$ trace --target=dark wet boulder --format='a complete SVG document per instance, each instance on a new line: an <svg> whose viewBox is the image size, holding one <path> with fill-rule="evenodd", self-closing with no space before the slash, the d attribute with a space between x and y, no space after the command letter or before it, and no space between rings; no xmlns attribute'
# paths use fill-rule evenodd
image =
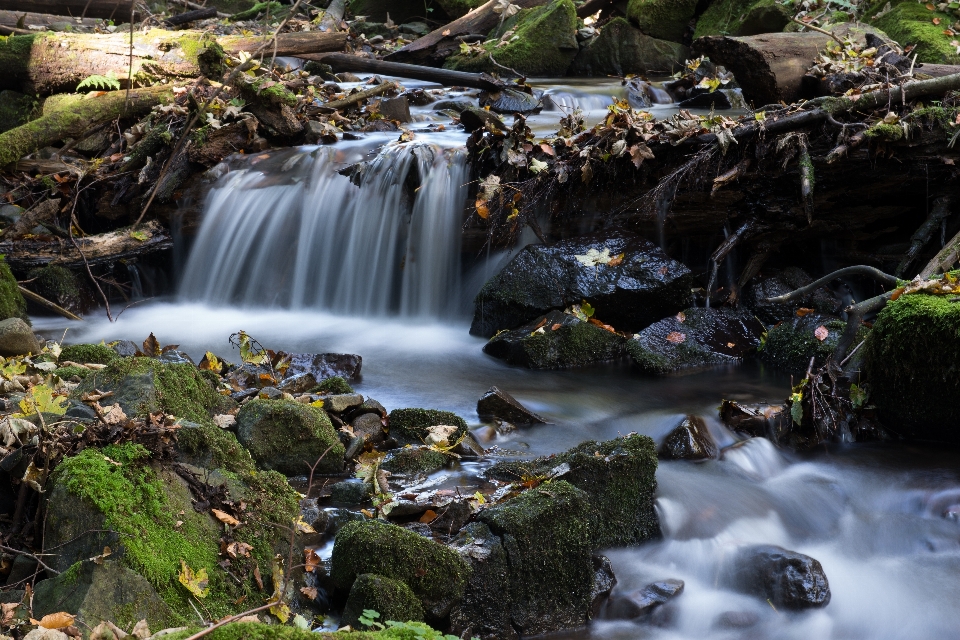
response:
<svg viewBox="0 0 960 640"><path fill-rule="evenodd" d="M385 439L385 435L383 425L383 420L379 414L373 413L363 413L352 420L351 426L355 435L362 436L365 442L378 444Z"/></svg>
<svg viewBox="0 0 960 640"><path fill-rule="evenodd" d="M319 381L336 376L349 380L359 379L362 365L362 356L351 354L335 354L331 353L317 354L300 353L298 354L290 354L290 364L285 373L285 377L290 377L303 373L310 373Z"/></svg>
<svg viewBox="0 0 960 640"><path fill-rule="evenodd" d="M657 457L654 441L645 435L633 434L603 442L587 441L563 453L527 461L501 462L489 468L484 474L491 479L509 482L525 477L551 478L559 477L589 494L592 511L591 522L591 537L594 549L637 544L660 535L660 527L653 505L656 482Z"/></svg>
<svg viewBox="0 0 960 640"><path fill-rule="evenodd" d="M718 448L709 431L703 418L691 415L686 417L676 428L669 433L659 449L659 458L669 460L700 460L717 458Z"/></svg>
<svg viewBox="0 0 960 640"><path fill-rule="evenodd" d="M451 444L464 437L468 430L467 423L453 412L431 409L407 408L392 410L388 416L389 434L401 444L422 444L427 441L431 427L440 426L452 426L457 428L448 439Z"/></svg>
<svg viewBox="0 0 960 640"><path fill-rule="evenodd" d="M509 363L534 369L554 369L578 367L618 359L624 355L624 340L620 335L579 319L575 316L557 311L550 311L545 315L517 329L498 333L483 348L484 352Z"/></svg>
<svg viewBox="0 0 960 640"><path fill-rule="evenodd" d="M646 75L671 75L677 70L682 68L684 62L689 56L689 49L682 44L652 37L643 33L631 25L623 18L616 18L603 26L598 37L590 40L583 46L571 65L568 75L585 76L616 76L623 77L629 74Z"/></svg>
<svg viewBox="0 0 960 640"><path fill-rule="evenodd" d="M730 400L723 400L719 410L720 419L728 428L738 433L754 437L768 437L787 430L792 419L789 415L789 411L785 404L746 404Z"/></svg>
<svg viewBox="0 0 960 640"><path fill-rule="evenodd" d="M818 314L812 314L783 321L769 330L758 352L760 359L781 369L802 374L810 365L811 358L814 358L814 367L819 367L834 351L838 341L846 326L845 322L837 318ZM865 337L867 329L862 327L857 337L857 342Z"/></svg>
<svg viewBox="0 0 960 640"><path fill-rule="evenodd" d="M379 22L386 22L388 18L398 25L412 19L421 18L424 14L425 6L423 0L348 0L347 5L350 14L357 16L363 16L368 20Z"/></svg>
<svg viewBox="0 0 960 640"><path fill-rule="evenodd" d="M492 533L489 526L481 522L472 522L461 530L452 545L471 568L462 599L452 610L450 616L451 632L461 637L478 637L484 640L517 640L519 636L511 623L511 612L508 606L510 580L507 554L500 537Z"/></svg>
<svg viewBox="0 0 960 640"><path fill-rule="evenodd" d="M409 446L390 451L381 463L381 468L396 474L428 474L443 468L448 463L448 457L440 452L425 446Z"/></svg>
<svg viewBox="0 0 960 640"><path fill-rule="evenodd" d="M493 385L477 402L477 413L481 420L488 420L499 419L510 423L516 426L524 426L536 424L547 424L546 420L525 407L511 395Z"/></svg>
<svg viewBox="0 0 960 640"><path fill-rule="evenodd" d="M363 395L352 393L337 393L323 397L323 407L326 411L334 413L342 413L359 406L363 404Z"/></svg>
<svg viewBox="0 0 960 640"><path fill-rule="evenodd" d="M753 279L743 290L742 301L760 320L769 325L795 318L799 309L811 309L821 314L838 315L842 308L842 302L828 287L822 287L790 303L780 303L768 302L767 299L783 295L812 283L813 279L801 269L792 267L779 271L774 271Z"/></svg>
<svg viewBox="0 0 960 640"><path fill-rule="evenodd" d="M669 601L683 592L684 584L683 580L667 579L647 585L643 588L625 593L613 594L602 609L601 617L614 620L631 620L649 615L653 610Z"/></svg>
<svg viewBox="0 0 960 640"><path fill-rule="evenodd" d="M332 502L351 506L360 504L366 501L369 496L369 489L367 484L358 480L346 480L333 484L330 488L330 498Z"/></svg>
<svg viewBox="0 0 960 640"><path fill-rule="evenodd" d="M723 580L727 586L770 602L775 608L795 610L826 607L831 597L827 578L819 561L808 556L771 545L756 545L740 549L729 561L723 572Z"/></svg>
<svg viewBox="0 0 960 640"><path fill-rule="evenodd" d="M40 353L42 347L36 338L30 325L18 317L14 317L0 321L0 355L5 357L27 355L36 355Z"/></svg>
<svg viewBox="0 0 960 640"><path fill-rule="evenodd" d="M32 281L30 286L37 293L48 300L74 313L83 313L90 302L81 281L75 273L59 265L48 265L30 270L27 275L27 279Z"/></svg>
<svg viewBox="0 0 960 640"><path fill-rule="evenodd" d="M298 402L283 400L268 400L256 399L246 403L237 414L237 435L239 442L247 448L255 461L263 468L275 470L288 475L299 475L323 455L316 471L320 473L339 473L344 467L344 447L340 442L329 418L324 411Z"/></svg>
<svg viewBox="0 0 960 640"><path fill-rule="evenodd" d="M502 271L487 282L476 297L471 334L490 337L499 331L513 329L551 310L561 310L585 300L596 309L597 317L621 331L637 331L666 316L677 312L690 303L693 280L688 268L668 257L659 247L642 238L624 235L604 238L583 237L562 241L552 245L530 245L521 250Z"/></svg>
<svg viewBox="0 0 960 640"><path fill-rule="evenodd" d="M960 444L960 407L952 398L960 397L960 303L951 301L951 297L909 293L888 304L878 316L865 346L865 367L870 391L869 402L877 405L878 415L884 426L902 436L913 439Z"/></svg>
<svg viewBox="0 0 960 640"><path fill-rule="evenodd" d="M359 575L374 574L404 582L419 599L426 614L435 618L444 618L462 597L469 572L468 564L454 551L405 528L375 520L367 520L360 522L348 522L341 527L336 536L331 561L331 578L338 589L349 591Z"/></svg>
<svg viewBox="0 0 960 640"><path fill-rule="evenodd" d="M481 93L479 100L480 106L487 108L495 113L506 114L539 112L542 108L542 102L535 96L516 89L507 88L493 93L485 92Z"/></svg>
<svg viewBox="0 0 960 640"><path fill-rule="evenodd" d="M627 16L643 33L656 38L677 42L682 42L686 36L689 26L696 14L699 0L629 0L627 8Z"/></svg>
<svg viewBox="0 0 960 640"><path fill-rule="evenodd" d="M365 610L373 610L380 614L379 621L422 621L424 617L423 607L415 594L404 582L373 574L360 574L356 579L350 591L341 619L341 625L349 625L355 628L360 628L360 618Z"/></svg>
<svg viewBox="0 0 960 640"><path fill-rule="evenodd" d="M507 127L499 117L487 110L469 105L462 109L459 116L460 122L464 127L466 131L471 133L478 130L486 127L499 131L506 131Z"/></svg>
<svg viewBox="0 0 960 640"><path fill-rule="evenodd" d="M760 344L764 328L758 320L748 313L727 308L715 309L692 308L654 323L627 341L626 350L641 371L657 375L700 370L714 366L740 363L745 356L755 351Z"/></svg>

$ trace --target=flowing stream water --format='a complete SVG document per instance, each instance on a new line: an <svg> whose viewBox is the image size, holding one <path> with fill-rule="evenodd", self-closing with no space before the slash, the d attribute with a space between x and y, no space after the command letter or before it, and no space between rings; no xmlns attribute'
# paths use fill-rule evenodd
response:
<svg viewBox="0 0 960 640"><path fill-rule="evenodd" d="M747 402L780 401L789 391L789 377L753 363L680 377L657 379L638 376L622 363L574 371L535 372L509 367L482 354L483 340L468 335L468 302L484 279L509 255L492 256L469 270L462 268L459 242L468 173L460 133L430 131L439 118L426 109L416 109L415 144L393 144L397 134L374 134L330 147L305 147L236 162L208 193L201 228L191 248L177 298L149 302L126 310L114 325L95 318L71 326L68 341L141 340L151 332L197 357L208 349L235 360L226 336L242 328L270 348L296 352L348 352L363 355L363 378L355 388L389 407L432 407L453 410L471 422L486 445L533 456L561 451L587 439L602 440L631 432L647 433L659 443L685 414L702 414L719 445L729 447L739 440L716 420L716 408L724 397ZM644 624L597 621L585 630L555 634L559 638L633 639L755 638L838 639L960 638L960 455L898 444L835 446L802 456L778 451L765 440L755 439L726 450L720 461L660 463L657 505L664 539L635 548L609 551L620 590L628 591L667 577L685 580L685 591ZM717 586L719 564L739 544L772 543L818 558L829 580L833 598L826 609L801 613L778 611L767 603ZM493 384L505 389L553 423L500 436L477 422L476 400ZM529 119L535 130L555 130L560 108L582 105L588 120L598 121L620 86L562 82L549 87L555 109ZM485 463L466 463L446 481L466 484ZM66 324L37 318L37 328L57 337ZM353 181L339 172L361 160L367 163Z"/></svg>

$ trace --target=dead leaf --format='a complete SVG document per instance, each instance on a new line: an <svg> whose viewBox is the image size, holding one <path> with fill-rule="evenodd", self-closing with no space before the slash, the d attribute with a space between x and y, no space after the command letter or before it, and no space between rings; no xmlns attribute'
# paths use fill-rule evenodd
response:
<svg viewBox="0 0 960 640"><path fill-rule="evenodd" d="M109 426L113 426L126 425L129 420L119 403L110 406L108 410L101 417L102 421Z"/></svg>
<svg viewBox="0 0 960 640"><path fill-rule="evenodd" d="M258 623L261 621L256 614L250 614L252 615L244 616L236 620L236 622L243 623Z"/></svg>
<svg viewBox="0 0 960 640"><path fill-rule="evenodd" d="M0 603L0 626L8 626L15 618L15 609L20 606L20 603Z"/></svg>
<svg viewBox="0 0 960 640"><path fill-rule="evenodd" d="M140 640L147 640L151 635L146 619L143 619L136 623L136 624L131 632L131 636L132 635Z"/></svg>
<svg viewBox="0 0 960 640"><path fill-rule="evenodd" d="M558 323L551 325L551 331L555 331L562 327L563 326L559 323Z"/></svg>
<svg viewBox="0 0 960 640"><path fill-rule="evenodd" d="M804 317L813 313L815 313L815 310L810 308L805 308L801 307L796 310L796 315L799 317Z"/></svg>
<svg viewBox="0 0 960 640"><path fill-rule="evenodd" d="M682 312L678 312L676 316L676 320L681 323L684 323L686 318L685 314L681 311Z"/></svg>
<svg viewBox="0 0 960 640"><path fill-rule="evenodd" d="M313 587L301 587L300 592L310 600L315 600L318 594L318 590Z"/></svg>
<svg viewBox="0 0 960 640"><path fill-rule="evenodd" d="M817 327L814 334L817 339L822 342L829 336L829 332L827 328L821 325L822 326Z"/></svg>
<svg viewBox="0 0 960 640"><path fill-rule="evenodd" d="M195 572L188 566L184 560L181 560L181 570L178 574L178 581L185 586L189 592L198 598L203 598L207 596L209 592L209 582L206 569L202 568Z"/></svg>
<svg viewBox="0 0 960 640"><path fill-rule="evenodd" d="M684 342L686 338L685 334L680 332L670 332L666 337L667 341L673 344L679 344Z"/></svg>
<svg viewBox="0 0 960 640"><path fill-rule="evenodd" d="M932 19L932 23L935 25L939 25L941 21L939 17L935 17Z"/></svg>
<svg viewBox="0 0 960 640"><path fill-rule="evenodd" d="M419 520L420 523L428 524L435 520L438 516L436 512L432 510L427 510L421 517Z"/></svg>
<svg viewBox="0 0 960 640"><path fill-rule="evenodd" d="M926 5L925 3L925 8L930 11L934 11L936 6L931 3L927 3Z"/></svg>
<svg viewBox="0 0 960 640"><path fill-rule="evenodd" d="M304 550L304 559L305 571L311 572L321 565L322 561L320 557L317 553L317 547L306 547Z"/></svg>
<svg viewBox="0 0 960 640"><path fill-rule="evenodd" d="M212 514L221 522L226 524L230 526L236 526L241 524L239 520L227 513L221 510L217 509L211 509Z"/></svg>
<svg viewBox="0 0 960 640"><path fill-rule="evenodd" d="M611 258L607 265L607 266L612 267L620 266L622 264L624 257L624 253L621 253Z"/></svg>
<svg viewBox="0 0 960 640"><path fill-rule="evenodd" d="M449 29L444 29L446 30L442 31L442 36L446 37L450 35L451 34L451 30Z"/></svg>
<svg viewBox="0 0 960 640"><path fill-rule="evenodd" d="M263 592L264 586L261 574L259 568L259 566L255 566L253 572L253 576L256 583L259 589Z"/></svg>
<svg viewBox="0 0 960 640"><path fill-rule="evenodd" d="M66 612L59 612L48 614L38 621L32 618L30 620L31 624L47 629L61 629L72 625L75 620L75 616Z"/></svg>
<svg viewBox="0 0 960 640"><path fill-rule="evenodd" d="M147 339L144 340L142 344L144 355L151 357L159 357L161 354L161 346L155 335L151 332Z"/></svg>
<svg viewBox="0 0 960 640"><path fill-rule="evenodd" d="M226 548L226 553L230 558L235 559L242 557L250 557L250 553L253 549L252 545L244 542L237 542L235 541L228 544Z"/></svg>
<svg viewBox="0 0 960 640"><path fill-rule="evenodd" d="M735 343L729 342L727 343L727 347L732 349L733 348L736 346Z"/></svg>
<svg viewBox="0 0 960 640"><path fill-rule="evenodd" d="M108 546L104 546L102 554L90 558L95 564L102 565L107 557L112 556L112 549Z"/></svg>
<svg viewBox="0 0 960 640"><path fill-rule="evenodd" d="M540 143L540 149L546 154L550 156L555 156L555 151L552 145L546 142Z"/></svg>

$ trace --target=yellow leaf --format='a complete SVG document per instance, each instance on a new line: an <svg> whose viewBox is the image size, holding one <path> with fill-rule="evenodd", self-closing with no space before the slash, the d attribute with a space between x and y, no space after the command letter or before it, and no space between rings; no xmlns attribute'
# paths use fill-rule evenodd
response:
<svg viewBox="0 0 960 640"><path fill-rule="evenodd" d="M66 398L60 396L54 395L53 389L44 384L40 384L30 388L29 392L24 397L19 403L20 414L14 414L14 417L20 417L29 416L39 412L46 413L52 413L58 415L62 415L66 412L68 405Z"/></svg>
<svg viewBox="0 0 960 640"><path fill-rule="evenodd" d="M482 493L481 494L478 490L473 497L480 504L485 504L486 500Z"/></svg>
<svg viewBox="0 0 960 640"><path fill-rule="evenodd" d="M316 531L311 525L304 521L302 515L293 520L294 527L298 533L304 533L309 534L316 533Z"/></svg>
<svg viewBox="0 0 960 640"><path fill-rule="evenodd" d="M209 351L207 351L198 366L199 370L209 370L219 374L222 371L223 365L217 357L216 355Z"/></svg>
<svg viewBox="0 0 960 640"><path fill-rule="evenodd" d="M38 621L31 618L30 623L46 629L61 629L70 626L74 623L75 616L66 612L57 612L45 616Z"/></svg>
<svg viewBox="0 0 960 640"><path fill-rule="evenodd" d="M149 235L143 231L133 231L130 233L130 237L138 241L143 242L149 239Z"/></svg>
<svg viewBox="0 0 960 640"><path fill-rule="evenodd" d="M272 576L274 588L274 592L272 597L275 603L269 610L271 614L278 618L281 623L286 623L290 617L291 611L288 605L282 601L285 584L284 573L279 560L275 557L273 563L273 574Z"/></svg>
<svg viewBox="0 0 960 640"><path fill-rule="evenodd" d="M221 522L226 524L230 526L236 526L241 524L239 520L227 513L221 510L215 509L211 509L211 511L216 518Z"/></svg>
<svg viewBox="0 0 960 640"><path fill-rule="evenodd" d="M207 596L209 592L209 581L206 569L202 568L195 572L188 566L184 560L181 560L181 570L178 574L178 581L182 584L197 598L203 598Z"/></svg>

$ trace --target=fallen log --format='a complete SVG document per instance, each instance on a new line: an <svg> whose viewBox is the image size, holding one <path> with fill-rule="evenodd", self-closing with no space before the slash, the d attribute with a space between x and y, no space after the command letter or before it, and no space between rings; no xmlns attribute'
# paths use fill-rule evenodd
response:
<svg viewBox="0 0 960 640"><path fill-rule="evenodd" d="M504 84L487 74L454 71L419 65L391 62L340 53L297 56L306 59L319 61L332 67L335 72L348 71L352 72L369 73L408 78L432 82L445 86L462 86L482 89L489 91L498 91L504 88Z"/></svg>
<svg viewBox="0 0 960 640"><path fill-rule="evenodd" d="M33 32L27 29L23 29L0 24L0 35L6 36L17 35L29 35L33 33Z"/></svg>
<svg viewBox="0 0 960 640"><path fill-rule="evenodd" d="M142 224L135 233L128 227L105 233L75 239L77 248L68 240L43 241L35 239L0 242L0 253L5 254L6 260L14 269L23 270L48 264L55 264L69 268L84 268L84 257L90 266L112 263L124 259L172 248L173 242L171 235L158 221L152 220Z"/></svg>
<svg viewBox="0 0 960 640"><path fill-rule="evenodd" d="M386 57L389 61L399 62L422 63L432 58L436 62L458 49L460 44L455 38L469 34L486 34L501 21L501 14L494 10L502 4L497 0L491 0L476 9L414 41ZM528 8L545 4L547 0L515 0L511 3L522 8Z"/></svg>
<svg viewBox="0 0 960 640"><path fill-rule="evenodd" d="M23 296L32 301L51 310L64 317L71 320L81 320L83 319L68 310L18 284L18 289Z"/></svg>
<svg viewBox="0 0 960 640"><path fill-rule="evenodd" d="M343 19L346 7L346 0L332 0L326 10L323 16L319 27L321 31L338 31L341 23Z"/></svg>
<svg viewBox="0 0 960 640"><path fill-rule="evenodd" d="M201 9L195 9L169 17L163 21L165 26L169 27L187 24L194 21L217 17L217 9L212 7Z"/></svg>
<svg viewBox="0 0 960 640"><path fill-rule="evenodd" d="M0 25L4 25L12 27L22 26L24 28L31 26L35 26L48 27L55 24L62 24L68 21L72 24L87 27L95 27L99 21L92 18L65 18L61 16L52 15L44 13L22 12L17 12L5 10L0 10Z"/></svg>
<svg viewBox="0 0 960 640"><path fill-rule="evenodd" d="M29 94L43 95L74 90L81 81L95 75L115 78L125 86L129 77L147 77L194 78L200 74L218 80L224 71L223 53L253 52L266 41L270 41L270 36L256 37L228 36L215 39L207 33L196 31L169 31L155 29L135 34L131 57L129 33L119 33L106 35L47 32L6 38L0 44L0 89L14 89ZM276 55L281 56L342 50L346 42L347 33L325 33L311 32L280 34L277 38Z"/></svg>
<svg viewBox="0 0 960 640"><path fill-rule="evenodd" d="M134 0L0 0L0 10L19 12L21 14L26 12L78 17L112 19L119 21L129 20L134 4Z"/></svg>
<svg viewBox="0 0 960 640"><path fill-rule="evenodd" d="M102 123L123 116L132 118L144 115L157 104L172 100L173 94L171 85L159 85L153 87L124 91L115 91L71 103L67 108L57 109L33 121L0 134L0 168L15 163L23 156L67 138L81 137L85 131Z"/></svg>
<svg viewBox="0 0 960 640"><path fill-rule="evenodd" d="M340 109L357 104L371 97L374 97L398 88L395 82L386 82L368 89L351 94L341 99L324 103L322 106L331 109Z"/></svg>

